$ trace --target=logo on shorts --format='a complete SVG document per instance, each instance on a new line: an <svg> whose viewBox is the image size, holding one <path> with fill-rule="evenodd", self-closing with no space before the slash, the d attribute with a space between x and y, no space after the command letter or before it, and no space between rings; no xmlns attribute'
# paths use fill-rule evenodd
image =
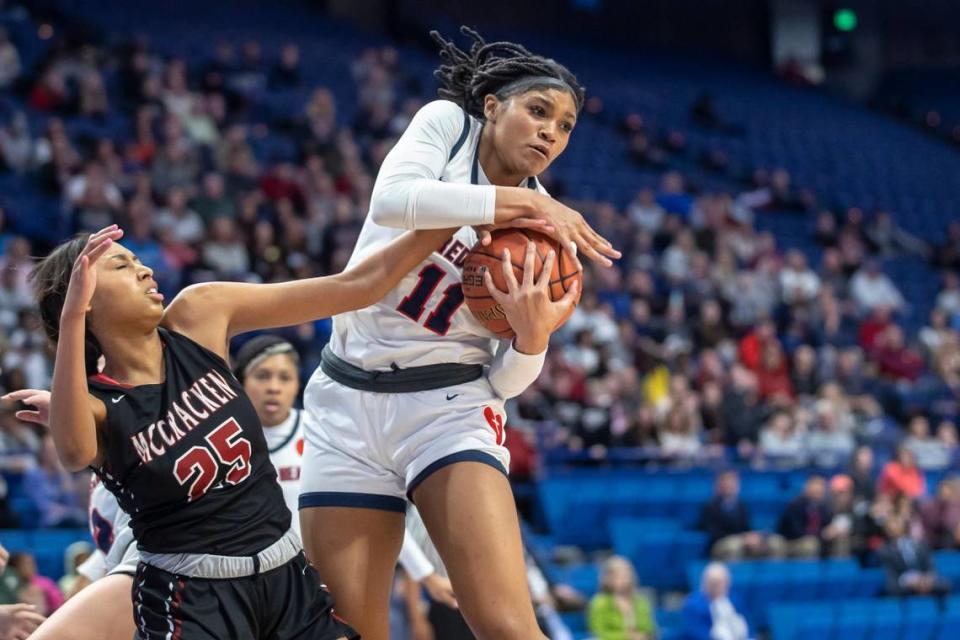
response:
<svg viewBox="0 0 960 640"><path fill-rule="evenodd" d="M504 432L503 417L495 412L490 406L484 408L483 415L491 429L493 430L496 436L496 445L502 445L504 441Z"/></svg>
<svg viewBox="0 0 960 640"><path fill-rule="evenodd" d="M461 395L460 393L455 393L457 394L448 394L446 395L446 399L447 401L451 401Z"/></svg>

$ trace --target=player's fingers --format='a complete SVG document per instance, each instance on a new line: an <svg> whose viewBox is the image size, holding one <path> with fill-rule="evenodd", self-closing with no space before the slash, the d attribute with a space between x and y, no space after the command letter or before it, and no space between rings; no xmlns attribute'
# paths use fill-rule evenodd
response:
<svg viewBox="0 0 960 640"><path fill-rule="evenodd" d="M28 631L32 631L45 621L45 617L44 616L34 611L26 611L19 614L18 618L24 622L24 626Z"/></svg>
<svg viewBox="0 0 960 640"><path fill-rule="evenodd" d="M564 295L558 302L564 309L568 308L576 303L577 297L579 295L580 281L575 279Z"/></svg>
<svg viewBox="0 0 960 640"><path fill-rule="evenodd" d="M583 251L587 258L597 263L607 267L612 266L612 261L607 258L596 250L593 245L581 238L581 241L577 243L579 249Z"/></svg>
<svg viewBox="0 0 960 640"><path fill-rule="evenodd" d="M509 301L510 296L499 290L496 286L489 271L484 271L484 282L488 291L496 303L503 304Z"/></svg>
<svg viewBox="0 0 960 640"><path fill-rule="evenodd" d="M517 280L515 276L511 253L508 249L504 249L503 252L501 265L508 292L512 295L516 292L519 287Z"/></svg>
<svg viewBox="0 0 960 640"><path fill-rule="evenodd" d="M553 271L554 264L556 261L556 253L554 250L550 250L542 266L540 279L537 283L537 288L544 288L548 287Z"/></svg>
<svg viewBox="0 0 960 640"><path fill-rule="evenodd" d="M20 410L15 413L16 418L22 421L43 425L44 424L40 413L36 411L24 410Z"/></svg>
<svg viewBox="0 0 960 640"><path fill-rule="evenodd" d="M555 231L555 227L550 224L546 220L533 218L516 218L509 223L511 227L532 229L546 233L551 233Z"/></svg>
<svg viewBox="0 0 960 640"><path fill-rule="evenodd" d="M118 239L123 235L123 231L114 225L113 228L109 228L90 236L81 254L89 254L102 244L106 240L114 241Z"/></svg>
<svg viewBox="0 0 960 640"><path fill-rule="evenodd" d="M524 269L522 278L523 282L523 287L528 288L534 286L534 278L536 251L536 247L533 242L528 241L527 244L524 257Z"/></svg>
<svg viewBox="0 0 960 640"><path fill-rule="evenodd" d="M7 401L20 401L40 393L40 390L26 388L24 389L16 390L3 395L0 399Z"/></svg>
<svg viewBox="0 0 960 640"><path fill-rule="evenodd" d="M108 237L104 239L101 243L90 251L86 256L88 262L92 265L113 245L114 241L113 239Z"/></svg>

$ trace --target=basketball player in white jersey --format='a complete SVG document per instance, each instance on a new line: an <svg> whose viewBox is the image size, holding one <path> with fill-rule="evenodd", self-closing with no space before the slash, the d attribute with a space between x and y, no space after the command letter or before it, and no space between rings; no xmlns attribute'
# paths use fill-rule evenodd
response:
<svg viewBox="0 0 960 640"><path fill-rule="evenodd" d="M265 334L252 339L240 348L234 362L234 372L254 406L263 425L270 457L278 476L288 508L295 514L300 488L301 462L304 444L302 425L302 412L293 406L300 389L299 374L299 355L291 343L276 335ZM415 536L406 535L399 558L400 563L411 577L425 588L433 598L449 606L456 606L456 600L448 579L435 570L435 566L428 561L425 550ZM293 517L293 527L300 534L299 518Z"/></svg>
<svg viewBox="0 0 960 640"><path fill-rule="evenodd" d="M464 30L475 42L468 53L438 37L446 64L437 71L443 99L424 105L382 164L372 193L371 207L350 262L358 261L409 228L462 227L376 305L334 317L332 338L305 392L305 445L300 508L305 550L336 598L340 610L367 640L387 640L390 583L404 531L406 500L414 500L448 570L463 613L475 635L482 640L529 640L541 638L528 592L518 522L506 474L510 460L504 443L504 399L518 395L538 377L550 334L574 303L575 287L559 302L550 302L546 278L534 283L530 248L523 283L517 283L508 264L504 270L510 291L491 290L517 335L513 342L495 340L464 308L460 267L478 236L474 226L508 223L519 216L546 221L562 246L605 265L620 254L586 224L581 215L549 197L535 178L566 148L585 94L570 71L513 43L485 43L475 32ZM556 256L548 257L543 272L549 274Z"/></svg>

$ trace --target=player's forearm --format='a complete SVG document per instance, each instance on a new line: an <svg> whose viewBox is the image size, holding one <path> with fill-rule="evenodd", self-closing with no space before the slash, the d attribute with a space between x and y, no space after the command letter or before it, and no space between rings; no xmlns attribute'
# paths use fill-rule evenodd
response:
<svg viewBox="0 0 960 640"><path fill-rule="evenodd" d="M370 215L374 222L383 226L407 229L432 229L493 224L499 188L488 185L480 185L449 183L434 179L399 176L393 179L377 183L371 198Z"/></svg>
<svg viewBox="0 0 960 640"><path fill-rule="evenodd" d="M539 377L545 361L546 345L541 351L530 354L519 352L513 344L508 347L503 344L491 363L487 377L495 393L502 399L506 400L519 395Z"/></svg>
<svg viewBox="0 0 960 640"><path fill-rule="evenodd" d="M457 229L445 228L407 232L338 276L353 291L360 295L357 308L366 307L380 300L402 280L406 275L447 241Z"/></svg>
<svg viewBox="0 0 960 640"><path fill-rule="evenodd" d="M52 380L50 411L50 429L60 460L67 469L73 471L80 470L93 462L97 455L96 426L90 406L86 375L85 352L85 322L82 316L62 317Z"/></svg>

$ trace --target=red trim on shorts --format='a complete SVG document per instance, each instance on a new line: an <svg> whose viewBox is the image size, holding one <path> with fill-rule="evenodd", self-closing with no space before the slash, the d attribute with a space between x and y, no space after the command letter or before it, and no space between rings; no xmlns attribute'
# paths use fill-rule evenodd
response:
<svg viewBox="0 0 960 640"><path fill-rule="evenodd" d="M182 593L185 583L183 579L179 579L177 588L174 595L173 602L173 610L171 614L174 619L174 631L172 635L172 640L181 640L182 636L182 619L175 615L182 603Z"/></svg>

